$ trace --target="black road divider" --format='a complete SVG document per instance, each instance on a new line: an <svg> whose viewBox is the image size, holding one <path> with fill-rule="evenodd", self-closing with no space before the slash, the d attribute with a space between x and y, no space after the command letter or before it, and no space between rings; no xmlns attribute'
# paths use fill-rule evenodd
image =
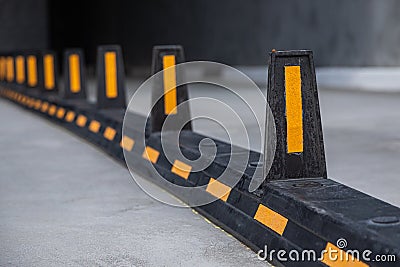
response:
<svg viewBox="0 0 400 267"><path fill-rule="evenodd" d="M189 110L181 111L175 109L177 105L189 98L186 86L176 87L175 64L183 62L183 49L178 46L165 46L155 47L153 53L153 73L165 68L164 79L153 89L153 95L163 96L153 109L146 133L125 121L131 129L130 136L122 134L123 114L125 110L122 60L120 47L109 46L98 49L98 70L99 88L98 105L86 103L86 98L83 67L83 51L71 50L65 53L65 91L62 97L37 92L31 88L16 85L12 76L14 69L8 55L0 56L1 95L6 98L31 110L39 113L96 144L118 160L124 161L123 149L132 154L137 166L137 172L151 180L148 169L151 163L168 182L189 187L207 185L204 195L214 197L216 201L194 208L257 252L267 248L267 260L281 266L400 266L400 209L335 181L327 179L325 157L315 74L312 53L308 51L298 51L272 52L269 70L267 99L275 119L277 142L276 152L272 167L265 182L254 192L249 192L248 187L257 164L249 164L244 173L236 173L232 170L232 175L240 175L240 181L232 188L216 180L220 174L227 166L232 145L213 139L217 145L217 157L204 171L192 172L192 166L178 160L172 163L167 160L161 146L160 128L168 113L174 116L190 116ZM199 142L206 137L192 131L191 123L180 133L179 144L182 153L190 159L195 159L200 155ZM184 201L190 203L190 196L169 189L166 183L160 185L169 190ZM394 255L396 261L376 261L378 255ZM260 159L259 153L250 150L250 162ZM144 134L146 139L145 147L137 142ZM138 120L147 120L142 116L132 114ZM176 129L165 132L165 138ZM72 101L66 98L75 98L81 101Z"/></svg>

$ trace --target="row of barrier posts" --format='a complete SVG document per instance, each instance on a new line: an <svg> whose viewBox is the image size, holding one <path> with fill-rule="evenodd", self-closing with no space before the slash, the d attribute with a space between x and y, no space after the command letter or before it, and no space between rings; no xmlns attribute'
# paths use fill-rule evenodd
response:
<svg viewBox="0 0 400 267"><path fill-rule="evenodd" d="M183 50L181 46L158 46L153 49L152 75L164 69L162 82L153 86L153 99L160 99L151 111L151 119L132 113L133 117L147 125L145 132L128 121L128 126L134 129L128 134L121 131L126 110L124 67L121 48L115 45L99 47L97 51L97 100L95 104L87 101L84 55L82 49L68 49L64 54L64 87L60 86L56 53L49 51L29 51L0 55L0 95L29 109L41 113L97 145L119 160L124 161L123 150L131 155L137 172L175 194L185 202L190 203L194 194L181 194L150 175L149 165L154 166L167 182L187 187L206 186L199 194L215 198L213 202L195 207L201 213L256 251L266 249L272 250L297 251L299 256L311 250L318 256L314 259L292 259L286 254L285 260L270 252L265 258L274 263L285 266L397 266L400 258L400 209L375 198L327 178L326 165L318 96L312 51L271 51L268 78L267 100L271 109L276 129L276 149L270 171L266 175L266 181L254 192L249 192L248 187L255 168L249 164L243 174L234 169L230 170L232 175L240 175L240 181L232 187L217 179L219 173L228 168L227 152L235 145L213 139L217 148L216 157L205 170L194 172L190 164L179 158L170 163L161 146L161 129L168 115L183 121L190 120L191 116L187 106L180 110L174 109L189 98L187 86L176 86L177 77L174 66L184 61ZM193 131L192 124L188 122L180 133L179 150L195 159L201 156L199 145L204 138L210 138ZM162 136L171 144L177 141L172 133L179 129L172 128ZM372 260L381 255L395 255L394 261L387 262ZM359 256L368 249L370 261ZM250 151L250 158L260 158L260 153ZM138 142L142 136L146 141L145 145ZM331 258L331 251L336 251L336 258ZM354 254L354 249L359 252L358 256ZM344 240L348 246L342 246ZM165 90L169 86L173 90Z"/></svg>

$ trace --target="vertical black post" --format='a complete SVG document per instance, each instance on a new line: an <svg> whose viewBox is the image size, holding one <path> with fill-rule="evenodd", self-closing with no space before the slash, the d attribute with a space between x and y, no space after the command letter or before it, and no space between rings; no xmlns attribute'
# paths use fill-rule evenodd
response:
<svg viewBox="0 0 400 267"><path fill-rule="evenodd" d="M42 55L43 65L43 71L44 77L43 88L45 92L57 92L58 90L58 61L56 53L53 51L43 51Z"/></svg>
<svg viewBox="0 0 400 267"><path fill-rule="evenodd" d="M267 180L273 180L303 178L327 177L323 137L318 96L312 51L280 51L271 53L271 61L269 66L267 99L275 121L277 143L275 155L272 166L267 176Z"/></svg>
<svg viewBox="0 0 400 267"><path fill-rule="evenodd" d="M151 126L152 132L160 132L167 116L172 116L171 121L172 122L167 130L178 130L183 122L187 122L182 129L185 130L192 130L190 110L188 104L182 105L179 108L178 105L188 100L188 94L187 85L175 86L183 78L176 73L175 66L176 65L184 62L184 58L183 47L176 45L172 46L155 46L153 49L152 74L164 70L163 76L158 78L153 86L152 97L152 103L155 103L151 113Z"/></svg>
<svg viewBox="0 0 400 267"><path fill-rule="evenodd" d="M86 90L85 67L85 63L84 54L83 50L78 48L79 49L69 49L65 51L64 56L64 75L65 85L63 93L65 99L86 99Z"/></svg>
<svg viewBox="0 0 400 267"><path fill-rule="evenodd" d="M97 102L97 108L102 109L117 108L126 109L125 90L125 81L124 66L121 48L119 45L108 45L106 46L99 46L97 52L97 77L98 81Z"/></svg>

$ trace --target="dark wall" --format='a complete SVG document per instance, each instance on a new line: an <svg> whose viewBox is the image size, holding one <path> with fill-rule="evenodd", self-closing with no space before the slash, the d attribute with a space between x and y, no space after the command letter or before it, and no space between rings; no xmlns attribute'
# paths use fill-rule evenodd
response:
<svg viewBox="0 0 400 267"><path fill-rule="evenodd" d="M48 44L48 6L46 0L0 0L0 52L8 52L16 50L47 48Z"/></svg>
<svg viewBox="0 0 400 267"><path fill-rule="evenodd" d="M339 65L344 66L369 65L400 66L400 1L392 0L338 0L332 1L310 0L295 1L287 0L201 0L105 1L49 0L47 8L45 0L0 0L0 51L8 50L45 47L49 45L60 52L67 47L82 47L86 50L89 63L94 63L97 44L120 43L123 47L128 65L138 65L149 66L152 46L158 44L182 44L185 48L187 60L213 60L235 65L257 65L266 63L267 54L272 48L281 49L314 49L317 65Z"/></svg>

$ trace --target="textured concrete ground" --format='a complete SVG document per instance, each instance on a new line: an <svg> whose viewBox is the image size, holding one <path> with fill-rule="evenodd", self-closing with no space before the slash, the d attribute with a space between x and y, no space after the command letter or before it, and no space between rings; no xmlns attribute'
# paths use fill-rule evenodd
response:
<svg viewBox="0 0 400 267"><path fill-rule="evenodd" d="M266 266L256 258L255 254L241 243L187 208L174 208L160 203L145 194L135 183L126 169L97 149L62 129L0 98L0 123L1 127L0 156L0 266L236 266Z"/></svg>
<svg viewBox="0 0 400 267"><path fill-rule="evenodd" d="M158 203L140 190L130 177L126 169L92 146L52 124L3 100L0 100L0 123L1 127L0 156L0 266L108 265L165 266L260 266L255 254L239 242L188 209L174 208ZM329 176L334 179L400 207L399 157L400 153L400 94L385 94L358 92L331 91L321 88L320 95ZM224 91L203 87L202 90L190 90L191 97L206 95L223 99L227 103L235 103L235 99ZM222 139L226 137L222 130L206 121L196 121L195 129ZM193 106L193 114L201 114L203 107ZM255 129L256 125L249 125L249 129ZM218 107L206 107L212 108L218 113ZM252 92L244 92L252 97Z"/></svg>

